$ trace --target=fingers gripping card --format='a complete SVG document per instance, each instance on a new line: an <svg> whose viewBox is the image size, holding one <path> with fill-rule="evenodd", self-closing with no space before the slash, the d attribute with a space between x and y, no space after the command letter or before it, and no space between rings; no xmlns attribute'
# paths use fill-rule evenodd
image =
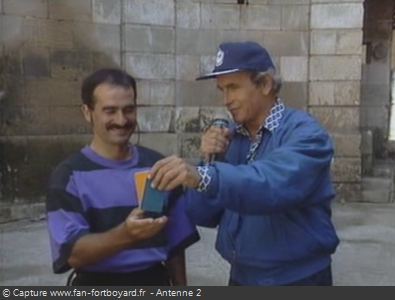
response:
<svg viewBox="0 0 395 300"><path fill-rule="evenodd" d="M164 212L165 203L167 195L167 193L158 190L151 187L151 180L147 179L147 181L145 185L145 190L141 206L142 210L159 215L162 215Z"/></svg>

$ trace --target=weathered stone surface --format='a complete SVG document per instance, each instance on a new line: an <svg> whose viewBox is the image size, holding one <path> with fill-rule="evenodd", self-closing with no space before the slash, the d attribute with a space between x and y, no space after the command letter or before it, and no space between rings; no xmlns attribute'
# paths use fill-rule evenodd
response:
<svg viewBox="0 0 395 300"><path fill-rule="evenodd" d="M151 97L152 104L165 105L174 105L176 101L175 92L175 81L166 81L160 80L162 81L151 81Z"/></svg>
<svg viewBox="0 0 395 300"><path fill-rule="evenodd" d="M83 51L77 51L53 50L51 54L51 74L53 78L60 78L68 80L73 80L85 77L92 69L92 57L91 53Z"/></svg>
<svg viewBox="0 0 395 300"><path fill-rule="evenodd" d="M361 63L362 61L360 56L316 56L310 58L310 78L312 81L317 80L361 80L361 75L362 70Z"/></svg>
<svg viewBox="0 0 395 300"><path fill-rule="evenodd" d="M186 134L179 134L179 153L181 157L186 158L197 158L201 155L199 155L200 141L200 134L188 133L184 133Z"/></svg>
<svg viewBox="0 0 395 300"><path fill-rule="evenodd" d="M333 178L334 182L339 182L350 183L354 182L357 183L361 181L361 159L359 158L336 158L334 162L333 171Z"/></svg>
<svg viewBox="0 0 395 300"><path fill-rule="evenodd" d="M141 145L157 151L161 153L166 156L177 155L178 153L178 138L177 134L161 133L142 133L140 136L140 143ZM134 135L133 140L137 139Z"/></svg>
<svg viewBox="0 0 395 300"><path fill-rule="evenodd" d="M170 28L152 27L145 27L133 26L129 25L126 27L125 40L126 51L134 52L147 53L174 53L175 47L175 33L174 29Z"/></svg>
<svg viewBox="0 0 395 300"><path fill-rule="evenodd" d="M109 1L105 0L92 0L93 12L93 21L97 23L112 24L120 24L121 22L121 1L119 0L113 0Z"/></svg>
<svg viewBox="0 0 395 300"><path fill-rule="evenodd" d="M321 30L313 30L311 33L311 54L316 55L331 55L336 53L336 48L337 36L335 31Z"/></svg>
<svg viewBox="0 0 395 300"><path fill-rule="evenodd" d="M263 40L262 45L266 47L272 56L307 56L309 44L308 45L309 37L309 33L305 31L264 31L263 34Z"/></svg>
<svg viewBox="0 0 395 300"><path fill-rule="evenodd" d="M50 65L49 58L49 48L34 48L30 47L24 49L22 53L23 72L26 77L50 77L51 73L49 63Z"/></svg>
<svg viewBox="0 0 395 300"><path fill-rule="evenodd" d="M310 105L335 105L340 106L344 105L348 106L353 105L359 105L360 101L360 93L361 89L359 81L341 81L339 82L310 82Z"/></svg>
<svg viewBox="0 0 395 300"><path fill-rule="evenodd" d="M51 19L62 20L66 20L85 21L87 22L92 21L92 0L49 0L49 15Z"/></svg>
<svg viewBox="0 0 395 300"><path fill-rule="evenodd" d="M200 27L200 5L199 3L195 3L183 1L177 1L176 4L176 10L177 28L199 29Z"/></svg>
<svg viewBox="0 0 395 300"><path fill-rule="evenodd" d="M138 119L139 125L141 132L171 132L171 127L173 120L173 108L169 107L140 107L139 110Z"/></svg>
<svg viewBox="0 0 395 300"><path fill-rule="evenodd" d="M362 54L363 33L362 29L358 29L360 30L346 30L338 31L337 33L336 54L345 55L358 55Z"/></svg>
<svg viewBox="0 0 395 300"><path fill-rule="evenodd" d="M206 81L197 82L181 81L176 81L176 102L177 106L218 106L222 105L216 86L214 82Z"/></svg>
<svg viewBox="0 0 395 300"><path fill-rule="evenodd" d="M334 185L336 192L336 201L340 203L356 202L360 202L362 199L362 191L361 184L359 183L338 183Z"/></svg>
<svg viewBox="0 0 395 300"><path fill-rule="evenodd" d="M83 23L75 23L75 39L74 37L75 48L83 50L91 49L105 53L119 52L121 48L120 33L120 26L116 25L107 24Z"/></svg>
<svg viewBox="0 0 395 300"><path fill-rule="evenodd" d="M242 8L242 16L241 27L242 29L261 30L281 30L281 6L275 5L269 5L265 6L261 5L255 5L251 4Z"/></svg>
<svg viewBox="0 0 395 300"><path fill-rule="evenodd" d="M360 119L359 115L360 115L359 107L311 107L310 111L323 125L327 129L332 132L356 131L359 130Z"/></svg>
<svg viewBox="0 0 395 300"><path fill-rule="evenodd" d="M353 133L337 133L331 134L335 148L335 155L339 157L351 157L355 158L361 156L361 134L357 132Z"/></svg>
<svg viewBox="0 0 395 300"><path fill-rule="evenodd" d="M240 29L240 10L238 5L218 4L202 4L201 9L201 28L208 29Z"/></svg>
<svg viewBox="0 0 395 300"><path fill-rule="evenodd" d="M281 57L281 73L284 80L284 81L289 82L306 82L308 79L308 58L303 56L299 57Z"/></svg>
<svg viewBox="0 0 395 300"><path fill-rule="evenodd" d="M308 95L307 88L308 86L306 82L285 82L281 90L279 95L282 100L286 103L286 105L291 107L297 109L307 110L308 104Z"/></svg>
<svg viewBox="0 0 395 300"><path fill-rule="evenodd" d="M176 132L189 133L198 133L201 131L200 124L200 111L199 107L179 107L177 108L176 109Z"/></svg>
<svg viewBox="0 0 395 300"><path fill-rule="evenodd" d="M75 81L68 81L56 79L31 79L25 81L26 89L26 102L31 106L66 106L74 104L81 104L82 102L79 96L79 87Z"/></svg>
<svg viewBox="0 0 395 300"><path fill-rule="evenodd" d="M176 79L180 80L193 81L200 75L200 57L196 56L188 56L178 55L176 58Z"/></svg>
<svg viewBox="0 0 395 300"><path fill-rule="evenodd" d="M137 0L126 0L126 22L130 23L139 24L156 25L171 26L175 26L175 6L173 0L143 0L145 1Z"/></svg>
<svg viewBox="0 0 395 300"><path fill-rule="evenodd" d="M322 4L312 5L311 16L311 27L314 29L347 28L363 28L363 3L348 3L344 4L342 3L340 4Z"/></svg>
<svg viewBox="0 0 395 300"><path fill-rule="evenodd" d="M282 7L282 11L281 26L282 30L308 30L309 24L309 10L310 10L308 5L286 5Z"/></svg>
<svg viewBox="0 0 395 300"><path fill-rule="evenodd" d="M126 57L127 61L126 68L129 73L135 76L139 79L175 79L175 57L172 55L165 55L160 54L156 55L146 54L135 54L127 53Z"/></svg>
<svg viewBox="0 0 395 300"><path fill-rule="evenodd" d="M177 37L176 42L176 53L180 55L215 55L217 51L218 45L217 41L218 39L219 30L212 30L208 29L204 30L182 29L177 29L176 33Z"/></svg>
<svg viewBox="0 0 395 300"><path fill-rule="evenodd" d="M27 1L3 0L4 14L25 16L43 18L48 18L48 0L31 0ZM1 7L0 9L1 14ZM1 2L0 5L1 6Z"/></svg>

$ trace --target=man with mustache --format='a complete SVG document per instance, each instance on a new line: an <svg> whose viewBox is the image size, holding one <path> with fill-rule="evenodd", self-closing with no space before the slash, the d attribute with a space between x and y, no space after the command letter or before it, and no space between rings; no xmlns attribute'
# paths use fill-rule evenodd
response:
<svg viewBox="0 0 395 300"><path fill-rule="evenodd" d="M130 144L130 138L137 126L137 89L135 79L121 70L113 69L102 69L87 77L83 83L81 93L83 102L82 109L84 117L93 128L93 140L76 154L62 162L54 171L50 180L47 196L47 217L52 253L54 273L64 273L74 268L76 277L69 279L71 285L80 286L138 286L187 285L184 250L199 239L198 233L186 214L182 190L174 191L168 194L166 214L160 217L151 217L138 208L138 202L134 176L136 172L147 170L164 156L150 149Z"/></svg>
<svg viewBox="0 0 395 300"><path fill-rule="evenodd" d="M173 156L160 161L150 170L153 184L158 190L171 190L182 184L187 190L189 213L198 225L208 227L219 226L216 247L218 251L231 265L229 285L255 285L259 286L288 285L332 285L331 256L336 250L339 240L331 221L331 202L335 195L331 180L331 163L334 151L330 137L321 125L309 114L289 108L278 96L281 84L269 53L256 42L225 43L220 46L213 72L199 79L215 78L217 85L223 96L222 101L235 120L229 129L212 128L203 134L201 141L201 153L207 162L196 167L188 164L181 159ZM213 154L225 154L225 160L211 162L208 158Z"/></svg>

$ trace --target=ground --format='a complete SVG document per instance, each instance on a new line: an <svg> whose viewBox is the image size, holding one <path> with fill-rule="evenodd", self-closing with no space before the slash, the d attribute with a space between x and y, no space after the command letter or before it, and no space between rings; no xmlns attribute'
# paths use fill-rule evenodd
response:
<svg viewBox="0 0 395 300"><path fill-rule="evenodd" d="M334 205L333 219L342 243L333 257L333 268L334 284L338 286L395 286L395 204L356 204L338 204ZM13 223L0 225L0 286L44 286L65 285L67 275L53 275L50 266L50 254L45 221L20 221ZM216 230L199 228L203 239L187 251L187 261L189 284L195 286L222 286L227 284L229 267L214 250L214 245Z"/></svg>

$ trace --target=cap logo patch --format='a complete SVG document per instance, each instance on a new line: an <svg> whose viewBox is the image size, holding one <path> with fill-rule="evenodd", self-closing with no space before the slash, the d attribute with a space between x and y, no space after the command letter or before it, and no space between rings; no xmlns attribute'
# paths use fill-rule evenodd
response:
<svg viewBox="0 0 395 300"><path fill-rule="evenodd" d="M218 67L222 65L224 60L224 53L220 48L217 54L216 61L216 67Z"/></svg>

